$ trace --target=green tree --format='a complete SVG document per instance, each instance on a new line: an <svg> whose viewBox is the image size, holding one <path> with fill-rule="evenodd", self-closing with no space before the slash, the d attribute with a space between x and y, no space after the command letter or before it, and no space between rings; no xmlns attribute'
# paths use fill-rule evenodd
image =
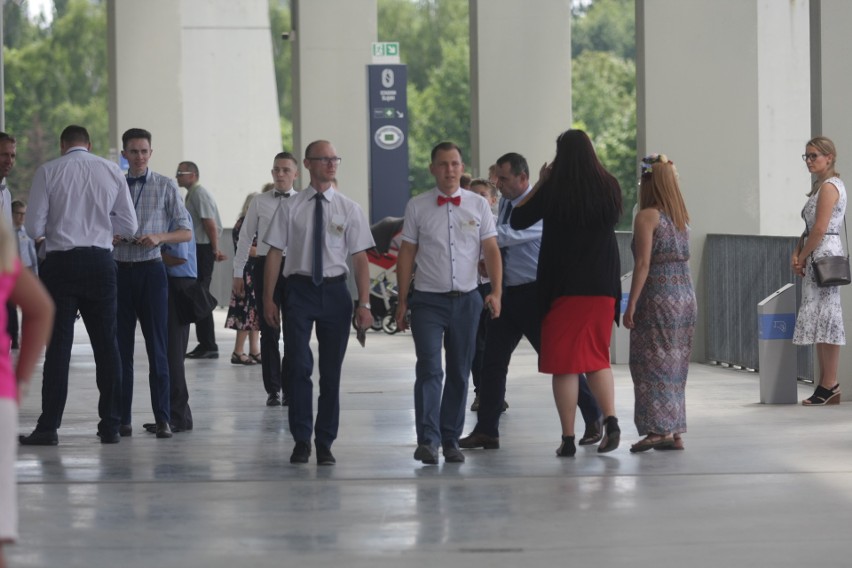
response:
<svg viewBox="0 0 852 568"><path fill-rule="evenodd" d="M18 197L28 190L35 169L42 163L59 155L58 136L64 127L71 123L85 125L91 135L94 152L105 156L108 150L106 19L105 2L85 0L69 0L59 4L51 25L41 32L24 27L29 42L21 42L18 47L5 46L6 130L18 138L18 146L26 151L20 152L16 166L10 175L10 185Z"/></svg>
<svg viewBox="0 0 852 568"><path fill-rule="evenodd" d="M577 5L573 8L572 29L572 57L576 58L586 51L610 52L624 59L635 61L635 0L595 0L586 5Z"/></svg>
<svg viewBox="0 0 852 568"><path fill-rule="evenodd" d="M280 123L282 143L282 148L291 150L293 146L293 133L292 78L291 74L292 62L292 46L288 40L281 39L282 33L289 33L292 29L291 14L287 0L270 0L269 7L270 26L272 38L274 64L279 104Z"/></svg>

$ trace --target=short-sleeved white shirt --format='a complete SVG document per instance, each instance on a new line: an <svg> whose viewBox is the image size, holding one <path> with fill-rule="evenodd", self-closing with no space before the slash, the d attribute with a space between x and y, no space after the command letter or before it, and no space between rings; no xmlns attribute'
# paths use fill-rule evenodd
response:
<svg viewBox="0 0 852 568"><path fill-rule="evenodd" d="M461 200L459 207L449 203L438 206L437 198L444 195L436 188L409 200L406 208L402 236L403 240L417 245L415 287L419 291L442 293L453 291L468 292L477 288L478 263L481 251L481 242L497 235L493 214L487 201L476 193L459 188L451 197L460 196Z"/></svg>
<svg viewBox="0 0 852 568"><path fill-rule="evenodd" d="M322 192L325 230L323 245L323 276L327 278L348 274L347 260L349 256L371 248L375 245L366 216L359 205L332 187ZM280 203L263 240L270 246L286 252L287 258L283 272L285 278L297 274L307 276L312 276L313 254L313 233L316 203L313 197L318 193L314 187L309 187Z"/></svg>

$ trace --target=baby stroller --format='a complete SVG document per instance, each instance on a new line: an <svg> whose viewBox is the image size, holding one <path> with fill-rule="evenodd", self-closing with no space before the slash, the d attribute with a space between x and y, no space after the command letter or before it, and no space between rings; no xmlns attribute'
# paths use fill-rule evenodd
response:
<svg viewBox="0 0 852 568"><path fill-rule="evenodd" d="M397 330L395 316L398 300L396 269L397 258L399 250L403 223L403 217L386 217L371 226L371 233L377 246L367 251L370 274L370 301L373 320L372 330L382 330L389 334L394 334ZM355 318L353 314L353 327L357 328Z"/></svg>

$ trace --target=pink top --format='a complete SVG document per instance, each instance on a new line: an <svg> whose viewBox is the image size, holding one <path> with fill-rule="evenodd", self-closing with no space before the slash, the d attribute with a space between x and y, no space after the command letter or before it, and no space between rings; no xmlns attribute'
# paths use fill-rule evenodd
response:
<svg viewBox="0 0 852 568"><path fill-rule="evenodd" d="M6 309L0 309L0 398L17 399L17 383L10 356L11 340L7 331L7 324L8 314ZM0 273L0 307L5 305L14 287L21 269L20 261L16 259L14 268L11 273Z"/></svg>

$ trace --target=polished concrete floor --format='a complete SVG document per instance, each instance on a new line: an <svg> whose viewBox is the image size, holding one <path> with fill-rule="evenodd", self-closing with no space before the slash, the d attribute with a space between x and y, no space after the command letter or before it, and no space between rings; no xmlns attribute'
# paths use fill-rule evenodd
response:
<svg viewBox="0 0 852 568"><path fill-rule="evenodd" d="M760 405L757 374L693 364L687 391L689 429L685 452L628 453L629 444L638 438L632 425L632 389L627 366L615 367L618 412L624 429L622 447L607 456L582 448L574 459L555 458L560 431L547 377L537 374L535 353L524 342L514 357L507 398L510 408L501 422L502 449L466 451L466 464L426 466L412 460L415 441L412 402L414 358L410 334L369 333L365 350L352 337L344 369L340 434L334 448L337 466L291 465L286 410L266 407L259 367L233 367L225 356L232 350L233 332L223 329L224 312L217 312L221 360L186 361L196 430L159 441L140 428L150 417L144 357L138 356L134 434L117 445L102 446L96 437L94 370L85 332L80 324L73 353L70 395L58 447L20 447L18 467L21 541L6 550L12 567L196 567L549 566L713 567L726 566L849 566L852 516L852 404L823 408ZM34 425L40 404L40 372L22 406L20 431L28 433ZM469 412L467 433L476 417ZM140 338L136 354L145 353Z"/></svg>

